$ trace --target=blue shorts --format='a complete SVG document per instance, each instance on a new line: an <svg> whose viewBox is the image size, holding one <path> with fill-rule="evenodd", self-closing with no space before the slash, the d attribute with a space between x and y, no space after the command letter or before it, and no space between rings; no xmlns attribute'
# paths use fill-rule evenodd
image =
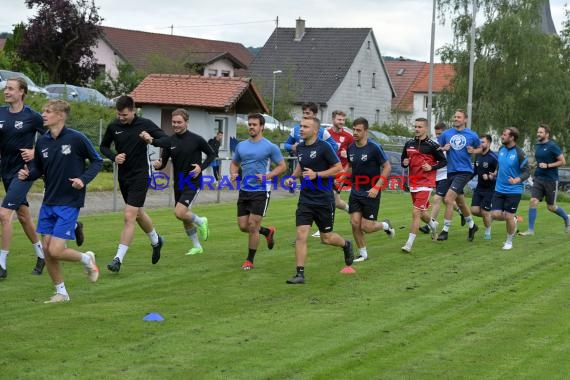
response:
<svg viewBox="0 0 570 380"><path fill-rule="evenodd" d="M7 209L16 210L22 205L29 206L26 197L30 189L33 184L33 181L22 181L15 177L9 177L7 178L2 178L3 183L6 193L5 197L2 202L2 207Z"/></svg>
<svg viewBox="0 0 570 380"><path fill-rule="evenodd" d="M75 240L75 227L79 213L79 208L67 206L42 205L39 212L37 232L43 235L49 235L66 240Z"/></svg>

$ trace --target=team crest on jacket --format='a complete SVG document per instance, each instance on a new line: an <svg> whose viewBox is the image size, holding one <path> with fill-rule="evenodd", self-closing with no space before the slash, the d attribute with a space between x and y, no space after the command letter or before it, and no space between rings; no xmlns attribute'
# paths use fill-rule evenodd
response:
<svg viewBox="0 0 570 380"><path fill-rule="evenodd" d="M62 145L61 148L62 154L67 155L71 153L71 145Z"/></svg>
<svg viewBox="0 0 570 380"><path fill-rule="evenodd" d="M314 159L316 157L317 153L316 151L311 151L310 154L310 158Z"/></svg>
<svg viewBox="0 0 570 380"><path fill-rule="evenodd" d="M365 162L366 160L367 162L367 154L362 154L361 157L361 161Z"/></svg>
<svg viewBox="0 0 570 380"><path fill-rule="evenodd" d="M14 125L16 129L22 129L24 124L23 121L15 121L15 124Z"/></svg>

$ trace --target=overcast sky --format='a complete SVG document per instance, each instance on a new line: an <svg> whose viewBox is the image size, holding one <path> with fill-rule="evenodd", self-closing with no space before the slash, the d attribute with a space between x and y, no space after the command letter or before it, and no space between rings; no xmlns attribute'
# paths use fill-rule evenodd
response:
<svg viewBox="0 0 570 380"><path fill-rule="evenodd" d="M278 16L280 27L294 27L296 18L306 19L306 27L372 27L382 54L429 61L432 1L426 0L282 0L278 1L244 0L237 1L219 0L215 2L188 0L95 0L95 4L100 8L99 13L104 19L103 25L150 32L170 34L174 25L174 34L202 38L238 42L246 46L262 47L275 27L275 21ZM27 9L23 0L0 0L2 4L0 15L0 32L12 32L13 25L34 15L36 11ZM564 4L569 0L550 0L552 15L557 31L561 30L564 17ZM449 28L436 23L436 49L452 40Z"/></svg>

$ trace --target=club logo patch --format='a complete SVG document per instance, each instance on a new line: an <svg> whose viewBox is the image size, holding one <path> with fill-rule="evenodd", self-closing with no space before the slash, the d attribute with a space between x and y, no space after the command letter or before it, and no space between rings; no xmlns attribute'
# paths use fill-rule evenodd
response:
<svg viewBox="0 0 570 380"><path fill-rule="evenodd" d="M69 145L62 145L61 148L62 154L65 155L69 155L71 152L71 146Z"/></svg>

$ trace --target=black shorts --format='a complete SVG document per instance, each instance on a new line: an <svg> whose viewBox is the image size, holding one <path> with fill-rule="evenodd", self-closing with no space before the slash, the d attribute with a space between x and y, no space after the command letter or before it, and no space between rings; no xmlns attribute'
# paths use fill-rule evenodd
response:
<svg viewBox="0 0 570 380"><path fill-rule="evenodd" d="M465 187L472 178L472 173L466 172L457 172L453 173L448 173L447 179L449 183L447 188L453 190L457 194L463 194Z"/></svg>
<svg viewBox="0 0 570 380"><path fill-rule="evenodd" d="M531 197L539 200L539 201L545 200L548 205L554 205L556 202L558 187L558 181L544 181L540 179L534 178L533 185L531 191Z"/></svg>
<svg viewBox="0 0 570 380"><path fill-rule="evenodd" d="M12 210L16 210L22 205L29 206L26 198L28 193L30 189L33 184L33 181L21 181L16 177L3 177L2 180L6 194L2 202L2 207L8 209Z"/></svg>
<svg viewBox="0 0 570 380"><path fill-rule="evenodd" d="M312 226L314 221L321 233L328 233L333 231L335 211L335 207L334 203L327 205L309 205L301 203L297 204L296 217L296 226L300 226L307 225Z"/></svg>
<svg viewBox="0 0 570 380"><path fill-rule="evenodd" d="M361 214L364 219L370 220L374 221L377 220L380 203L381 196L381 192L379 192L376 198L372 198L356 196L351 192L349 199L349 213L351 214L357 212Z"/></svg>
<svg viewBox="0 0 570 380"><path fill-rule="evenodd" d="M201 190L191 190L191 189L187 187L183 187L182 191L177 189L177 188L174 189L175 203L180 203L189 208L191 208L193 202L196 198L200 191Z"/></svg>
<svg viewBox="0 0 570 380"><path fill-rule="evenodd" d="M522 194L507 194L495 192L492 199L491 210L494 211L503 211L511 214L515 214L522 196Z"/></svg>
<svg viewBox="0 0 570 380"><path fill-rule="evenodd" d="M256 215L265 216L267 211L270 199L271 191L248 191L240 190L237 203L237 216L239 217L248 215L252 214Z"/></svg>
<svg viewBox="0 0 570 380"><path fill-rule="evenodd" d="M435 194L443 198L446 194L449 188L450 184L447 178L437 181L436 182Z"/></svg>
<svg viewBox="0 0 570 380"><path fill-rule="evenodd" d="M494 193L494 190L485 190L483 191L475 189L472 196L472 200L471 207L479 207L484 210L489 211L491 210L491 206Z"/></svg>
<svg viewBox="0 0 570 380"><path fill-rule="evenodd" d="M145 202L148 189L148 177L143 177L141 178L137 178L124 181L119 180L119 185L122 196L125 203L130 206L137 207L143 207Z"/></svg>

